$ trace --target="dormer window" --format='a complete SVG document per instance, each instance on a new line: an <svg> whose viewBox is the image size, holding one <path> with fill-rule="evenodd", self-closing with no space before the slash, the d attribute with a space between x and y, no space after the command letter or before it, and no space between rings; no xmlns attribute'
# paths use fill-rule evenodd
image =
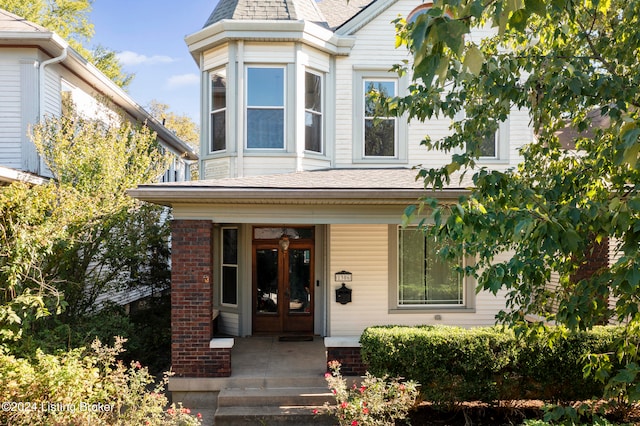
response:
<svg viewBox="0 0 640 426"><path fill-rule="evenodd" d="M285 71L283 67L247 67L246 136L246 146L250 149L284 149L285 110L284 106L285 92Z"/></svg>
<svg viewBox="0 0 640 426"><path fill-rule="evenodd" d="M217 70L211 73L211 103L210 107L211 123L211 128L210 151L214 152L226 150L226 88L227 90L226 73L224 70Z"/></svg>

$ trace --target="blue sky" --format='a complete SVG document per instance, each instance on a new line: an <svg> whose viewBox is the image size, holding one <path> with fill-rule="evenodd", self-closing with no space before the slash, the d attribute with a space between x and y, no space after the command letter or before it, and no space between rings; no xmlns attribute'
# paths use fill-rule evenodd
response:
<svg viewBox="0 0 640 426"><path fill-rule="evenodd" d="M200 30L219 0L193 0L171 1L145 0L94 0L90 18L95 27L95 34L88 46L101 45L117 52L126 72L135 73L135 78L127 90L133 99L145 108L154 99L170 106L170 110L178 114L186 114L199 124L199 73L198 66L189 53L183 38Z"/></svg>

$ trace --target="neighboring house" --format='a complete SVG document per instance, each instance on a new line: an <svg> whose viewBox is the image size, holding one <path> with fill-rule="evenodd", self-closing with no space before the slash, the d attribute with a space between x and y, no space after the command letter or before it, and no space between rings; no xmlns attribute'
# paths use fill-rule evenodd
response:
<svg viewBox="0 0 640 426"><path fill-rule="evenodd" d="M44 183L51 176L29 136L29 128L46 117L60 116L63 108L63 100L72 100L78 113L86 117L111 120L120 113L127 119L140 123L145 123L157 134L162 147L173 154L174 158L170 168L160 180L167 182L180 182L190 179L190 166L197 161L198 157L191 147L157 121L125 92L74 50L56 34L0 8L0 185L21 181L37 184ZM104 294L99 297L98 303L108 299L124 305L145 296L149 293L145 288L132 291Z"/></svg>
<svg viewBox="0 0 640 426"><path fill-rule="evenodd" d="M410 80L389 71L393 65L410 58L406 49L396 49L393 19L426 11L420 0L293 0L275 1L221 0L201 30L185 39L202 75L200 181L177 184L142 185L130 192L136 198L172 207L174 220L172 234L172 275L173 372L182 377L208 377L229 375L227 340L212 340L215 328L220 335L237 336L296 333L325 336L327 347L356 347L360 335L367 326L386 324L446 324L470 327L494 324L496 313L505 306L504 294L476 293L474 279L462 277L435 255L437 246L414 228L401 228L403 210L426 193L422 182L416 179L415 165L429 167L445 165L451 155L424 149L419 143L427 133L435 140L449 133L450 119L442 118L421 123L388 117L373 120L373 106L365 96L372 87L389 95L405 95ZM481 165L502 170L516 165L520 160L518 148L534 139L526 111L515 110L485 147ZM444 202L453 202L468 191L468 183L455 181L436 195Z"/></svg>
<svg viewBox="0 0 640 426"><path fill-rule="evenodd" d="M162 146L175 156L171 169L162 180L171 182L189 180L189 166L199 158L191 147L157 121L118 86L69 46L67 42L51 31L0 8L0 182L9 182L17 180L27 180L37 183L51 176L28 136L29 128L46 117L61 115L64 97L72 100L80 113L90 117L99 117L108 112L107 107L123 111L127 119L148 125L157 134Z"/></svg>

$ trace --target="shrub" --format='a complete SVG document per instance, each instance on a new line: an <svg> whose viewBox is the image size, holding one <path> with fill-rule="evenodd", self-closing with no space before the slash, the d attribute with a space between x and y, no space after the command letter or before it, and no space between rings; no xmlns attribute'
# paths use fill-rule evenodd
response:
<svg viewBox="0 0 640 426"><path fill-rule="evenodd" d="M417 384L412 381L402 382L398 379L390 379L386 376L378 378L367 373L359 387L355 382L350 388L340 372L340 363L332 362L329 366L332 372L324 374L329 386L335 396L336 404L333 408L326 405L329 411L334 413L338 420L340 425L356 426L377 425L395 425L397 420L405 419L409 410L414 407L418 393Z"/></svg>
<svg viewBox="0 0 640 426"><path fill-rule="evenodd" d="M128 367L115 359L122 351L123 340L117 338L113 347L104 346L96 340L90 350L77 349L53 355L37 351L33 360L0 353L0 399L2 406L0 413L0 424L23 425L56 425L61 424L92 425L200 425L199 419L190 415L189 410L180 406L172 406L167 409L168 401L164 394L165 380L154 386L154 380L147 370L137 362L132 362Z"/></svg>
<svg viewBox="0 0 640 426"><path fill-rule="evenodd" d="M547 334L525 341L517 338L512 331L500 327L464 329L457 327L437 326L403 327L388 326L367 328L361 337L363 361L367 364L371 373L378 376L385 375L405 377L420 382L422 398L436 403L449 404L461 401L477 401L491 402L497 400L534 399L561 401L591 398L595 395L602 395L604 385L591 377L583 377L584 355L590 352L603 353L609 351L620 330L615 327L599 327L589 332L570 334L566 338L552 341Z"/></svg>

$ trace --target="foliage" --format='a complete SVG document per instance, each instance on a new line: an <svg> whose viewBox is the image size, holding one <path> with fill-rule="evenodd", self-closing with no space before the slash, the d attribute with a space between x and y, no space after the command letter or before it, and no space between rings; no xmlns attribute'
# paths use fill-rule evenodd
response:
<svg viewBox="0 0 640 426"><path fill-rule="evenodd" d="M56 316L45 318L31 324L19 342L11 344L11 351L13 355L30 358L39 350L45 353L55 353L81 347L88 347L96 339L110 345L115 343L115 335L127 340L122 347L127 350L121 354L120 359L125 362L136 360L147 366L150 372L155 375L162 373L170 366L170 294L164 294L133 304L128 313L124 307L112 303L105 306L98 312L75 316L71 318Z"/></svg>
<svg viewBox="0 0 640 426"><path fill-rule="evenodd" d="M98 119L88 119L75 115L49 119L33 128L32 138L54 178L48 185L54 185L56 196L56 209L62 211L56 215L56 226L65 226L65 236L56 241L42 268L50 282L57 282L56 287L64 292L70 315L82 314L93 307L96 297L107 290L145 285L165 286L168 281L168 227L161 220L163 213L161 208L140 204L126 194L126 190L138 184L156 181L169 164L169 155L163 153L154 133L147 127L135 125L124 119L107 124Z"/></svg>
<svg viewBox="0 0 640 426"><path fill-rule="evenodd" d="M199 152L200 138L200 131L199 127L191 118L186 115L177 114L169 110L169 105L153 100L149 107L150 114L160 122L168 129L175 133L180 139L191 145L196 152ZM197 181L199 170L194 167L191 171L191 178Z"/></svg>
<svg viewBox="0 0 640 426"><path fill-rule="evenodd" d="M0 7L29 21L40 25L55 33L68 42L70 46L95 65L106 75L121 87L126 87L133 80L133 75L124 72L114 52L99 45L94 51L87 50L86 45L94 35L94 25L88 20L93 0L0 0Z"/></svg>
<svg viewBox="0 0 640 426"><path fill-rule="evenodd" d="M39 351L34 359L18 358L5 354L0 354L0 399L3 404L0 413L0 422L4 424L21 425L54 425L63 424L86 425L127 425L131 424L164 425L200 425L199 416L193 417L187 408L172 406L167 409L168 402L164 394L165 380L154 386L154 379L140 363L132 362L128 367L115 359L122 351L123 340L117 338L113 347L104 346L97 340L91 346L91 350L77 349L55 355L48 355Z"/></svg>
<svg viewBox="0 0 640 426"><path fill-rule="evenodd" d="M617 400L640 401L640 388L638 343L640 287L640 164L637 157L640 150L640 75L637 70L640 41L640 0L543 1L539 0L435 0L433 7L410 24L397 19L397 46L406 45L413 55L413 62L394 67L401 74L411 72L412 84L407 97L384 100L387 110L421 120L439 116L452 119L452 134L437 141L426 138L423 143L429 149L451 153L451 162L440 169L420 170L426 184L437 189L464 173L473 174L474 189L451 206L437 203L435 192L418 206L407 208L407 219L425 211L422 221L436 224L429 232L455 242L442 253L453 258L463 255L475 257L476 262L464 271L478 280L478 289L507 295L507 308L498 319L507 324L526 327L525 317L531 313L581 331L612 318L624 324L625 332L616 345L615 354L593 354L591 372L608 381L605 396ZM488 170L479 159L483 139L491 137L510 114L528 114L536 137L521 150L522 162L515 170ZM610 244L614 261L587 278L575 274L598 244ZM474 27L489 36L482 40L467 36ZM553 291L547 286L553 273L559 275L559 285ZM626 367L618 372L610 370L617 361ZM559 132L570 140L560 144Z"/></svg>
<svg viewBox="0 0 640 426"><path fill-rule="evenodd" d="M417 383L410 381L402 382L398 379L391 379L387 376L379 378L367 373L358 387L355 382L350 388L340 372L340 363L332 362L328 365L332 373L326 373L325 377L329 387L336 398L336 405L332 407L325 405L337 418L340 425L356 426L377 425L395 425L397 421L405 420L409 410L415 406L418 393Z"/></svg>
<svg viewBox="0 0 640 426"><path fill-rule="evenodd" d="M33 129L33 139L54 178L44 185L34 186L17 183L0 189L0 270L1 296L0 321L3 340L19 338L23 330L29 330L31 321L66 307L66 316L83 315L93 306L97 295L108 290L138 286L166 287L169 279L168 264L168 225L160 220L163 214L161 208L142 205L126 195L125 190L139 183L155 181L168 165L169 157L161 151L154 134L147 127L138 127L125 120L107 125L101 121L74 116L47 119Z"/></svg>
<svg viewBox="0 0 640 426"><path fill-rule="evenodd" d="M424 399L440 405L450 405L465 401L485 401L533 399L564 402L590 398L601 393L604 386L593 377L584 377L583 365L585 355L591 352L606 352L612 348L615 340L622 333L619 327L599 327L588 332L568 333L562 338L551 338L558 330L533 336L527 341L517 338L511 330L502 327L465 329L457 327L433 326L409 327L390 326L367 328L361 337L361 354L373 375L403 376L421 383L421 394Z"/></svg>

